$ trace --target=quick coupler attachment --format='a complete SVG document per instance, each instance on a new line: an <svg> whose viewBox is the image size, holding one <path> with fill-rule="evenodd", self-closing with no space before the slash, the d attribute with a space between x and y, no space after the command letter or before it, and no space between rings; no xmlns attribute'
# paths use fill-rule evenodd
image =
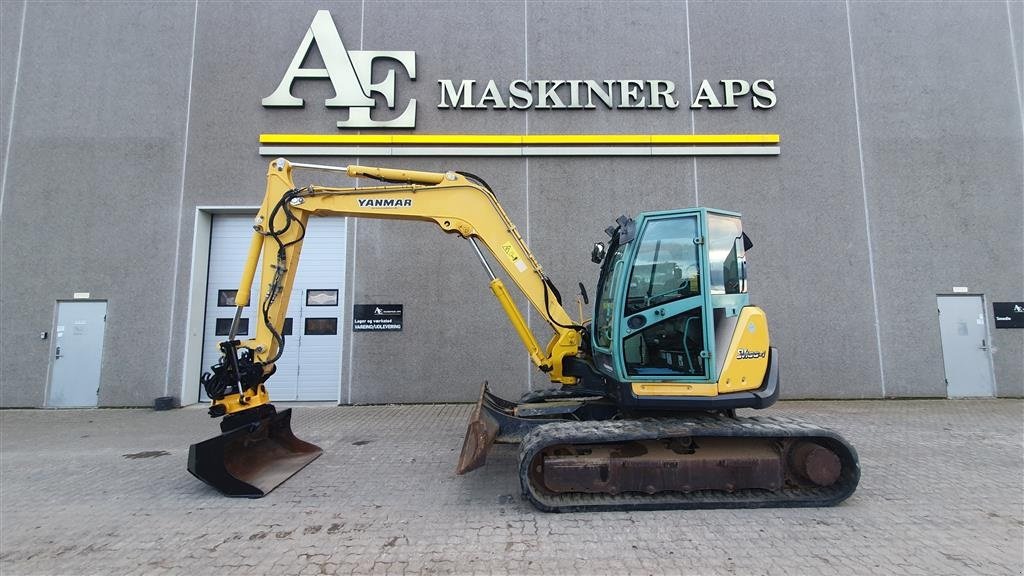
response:
<svg viewBox="0 0 1024 576"><path fill-rule="evenodd" d="M272 373L264 375L263 364L254 361L251 350L243 347L239 355L239 340L230 340L219 343L222 354L218 362L201 376L201 382L209 398L219 401L228 396L235 394L242 395L244 391L257 389ZM225 407L215 403L210 409L210 416L215 417L223 416L226 412Z"/></svg>
<svg viewBox="0 0 1024 576"><path fill-rule="evenodd" d="M278 413L272 404L265 404L255 408L230 415L220 422L223 434L189 446L188 469L194 476L228 496L254 498L263 497L322 454L322 450L317 446L299 439L293 433L290 425L291 408Z"/></svg>

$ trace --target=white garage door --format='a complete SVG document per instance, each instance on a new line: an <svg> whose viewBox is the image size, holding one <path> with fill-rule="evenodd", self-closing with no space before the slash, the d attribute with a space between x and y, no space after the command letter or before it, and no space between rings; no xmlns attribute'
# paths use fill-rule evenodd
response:
<svg viewBox="0 0 1024 576"><path fill-rule="evenodd" d="M310 218L287 314L284 353L277 363L277 372L267 381L271 401L338 401L340 392L341 331L345 261L345 222L343 218ZM203 355L203 369L208 370L220 357L217 343L226 340L235 309L234 299L251 238L253 215L215 215L212 224ZM248 306L243 312L238 338L243 341L255 334L260 279L258 272ZM206 400L205 391L200 390L201 400Z"/></svg>

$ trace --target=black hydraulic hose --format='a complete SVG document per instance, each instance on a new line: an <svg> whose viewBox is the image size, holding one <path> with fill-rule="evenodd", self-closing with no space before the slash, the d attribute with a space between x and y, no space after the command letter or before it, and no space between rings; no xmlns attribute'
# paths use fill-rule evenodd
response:
<svg viewBox="0 0 1024 576"><path fill-rule="evenodd" d="M456 173L476 182L486 189L487 191L496 196L494 192L484 179L474 174L467 172L461 172L456 172Z"/></svg>
<svg viewBox="0 0 1024 576"><path fill-rule="evenodd" d="M293 189L286 192L274 207L269 216L267 236L271 237L278 245L277 264L274 277L270 285L261 310L264 324L271 333L273 339L277 345L276 355L265 364L273 364L282 357L285 344L285 337L275 329L269 318L269 309L281 288L281 280L286 270L286 248L303 241L306 231L305 227L293 214L289 205L290 200L298 195L300 189ZM280 240L280 236L290 228L294 221L301 229L301 233L295 240L285 243ZM284 227L279 230L273 226L278 212L283 210L286 221Z"/></svg>
<svg viewBox="0 0 1024 576"><path fill-rule="evenodd" d="M561 328L569 329L584 333L586 329L584 326L573 324L565 325L560 323L554 319L550 311L549 296L549 291L553 291L556 297L556 301L561 305L561 300L560 295L548 277L542 275L541 279L544 286L544 298L545 310L549 320L555 325Z"/></svg>

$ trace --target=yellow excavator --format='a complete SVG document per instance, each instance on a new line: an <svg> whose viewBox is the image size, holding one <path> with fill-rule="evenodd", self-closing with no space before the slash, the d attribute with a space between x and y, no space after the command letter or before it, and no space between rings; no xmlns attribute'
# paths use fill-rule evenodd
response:
<svg viewBox="0 0 1024 576"><path fill-rule="evenodd" d="M285 345L283 325L305 233L313 216L335 215L434 222L441 230L468 240L478 255L493 292L536 367L550 379L553 388L529 392L517 401L498 398L484 385L471 415L456 472L461 474L482 466L493 443L520 443L518 472L524 496L542 511L835 505L855 491L860 474L856 451L837 433L793 418L736 416L737 408L767 408L778 399L779 352L771 346L765 312L748 303L746 253L752 246L736 213L701 207L619 217L606 231L610 240L594 244L590 259L601 266L592 320L573 320L563 306L561 296L484 180L465 172L437 173L356 166L334 167L275 160L268 165L266 194L255 220L252 239L236 299L237 310L219 362L201 377L213 417L222 417L220 435L189 447L188 471L228 496L262 497L322 454L319 447L296 438L290 426L291 410L276 411L265 388ZM542 347L483 252L487 251L555 334ZM334 170L380 182L370 187L295 186L295 169ZM262 268L255 337L242 342L235 335L258 268ZM581 303L590 303L581 284Z"/></svg>

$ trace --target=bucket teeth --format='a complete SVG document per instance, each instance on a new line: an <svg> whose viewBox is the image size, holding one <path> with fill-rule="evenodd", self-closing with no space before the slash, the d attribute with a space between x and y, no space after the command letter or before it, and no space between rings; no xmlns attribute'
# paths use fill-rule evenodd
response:
<svg viewBox="0 0 1024 576"><path fill-rule="evenodd" d="M259 498L264 496L322 454L321 448L297 438L291 430L291 408L278 412L269 404L270 408L258 417L243 425L225 431L220 435L189 446L188 470L196 477L228 496L237 497Z"/></svg>

